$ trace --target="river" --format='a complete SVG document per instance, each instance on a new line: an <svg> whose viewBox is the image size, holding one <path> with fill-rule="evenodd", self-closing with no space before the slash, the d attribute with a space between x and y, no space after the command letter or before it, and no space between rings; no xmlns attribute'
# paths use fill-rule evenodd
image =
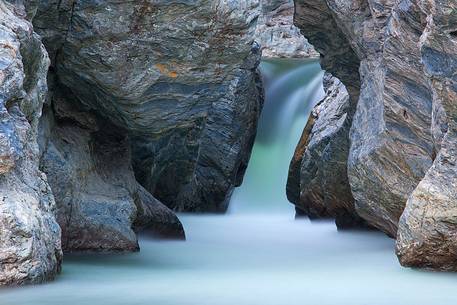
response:
<svg viewBox="0 0 457 305"><path fill-rule="evenodd" d="M141 252L121 255L69 255L65 257L62 273L55 282L43 285L0 290L0 305L230 305L426 305L455 305L457 301L457 277L453 274L427 272L401 268L394 254L394 241L377 232L338 232L332 222L295 221L293 208L285 198L285 186L289 161L312 106L323 96L322 83L323 74L316 61L290 60L270 60L263 62L261 66L266 88L266 101L259 128L259 133L243 185L235 191L229 213L225 215L179 215L186 229L187 242L159 241L141 238Z"/></svg>

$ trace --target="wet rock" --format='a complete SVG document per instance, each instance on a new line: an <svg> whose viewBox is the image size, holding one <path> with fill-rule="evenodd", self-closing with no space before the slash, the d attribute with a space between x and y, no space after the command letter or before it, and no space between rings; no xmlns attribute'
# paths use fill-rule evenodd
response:
<svg viewBox="0 0 457 305"><path fill-rule="evenodd" d="M301 212L311 218L335 218L338 228L345 228L365 226L364 222L356 213L347 173L347 162L350 144L349 139L349 131L351 126L353 109L351 107L347 90L340 81L327 73L324 78L324 85L326 96L314 109L308 121L290 167L289 176L287 187L289 200L291 200Z"/></svg>
<svg viewBox="0 0 457 305"><path fill-rule="evenodd" d="M421 53L425 71L430 80L430 84L433 92L434 112L435 122L432 126L435 131L435 143L438 149L438 153L433 165L409 198L404 212L400 221L397 239L397 254L402 265L408 266L457 271L457 195L456 191L457 179L457 127L456 123L457 79L455 73L457 66L457 41L455 33L457 26L457 4L453 1L443 1L425 0L420 2L421 8L427 16L427 24L421 39Z"/></svg>
<svg viewBox="0 0 457 305"><path fill-rule="evenodd" d="M54 62L53 66L59 83L68 87L84 106L127 132L131 141L134 168L137 178L144 187L167 206L178 211L225 212L233 188L241 183L252 146L262 101L262 91L256 69L260 59L260 49L254 42L256 22L260 12L259 2L254 0L234 1L211 1L207 0L189 1L65 1L40 1L33 18L34 26L39 30Z"/></svg>
<svg viewBox="0 0 457 305"><path fill-rule="evenodd" d="M41 112L41 108L47 92L46 77L49 61L47 54L38 36L33 31L31 24L24 19L25 13L20 6L15 7L0 0L0 168L0 285L17 285L42 282L54 278L60 270L62 256L60 238L60 229L55 219L55 203L45 175L38 169L39 157L37 141L37 125Z"/></svg>
<svg viewBox="0 0 457 305"><path fill-rule="evenodd" d="M294 5L292 0L261 0L262 9L259 18L256 33L256 39L262 47L262 53L263 57L272 58L284 57L285 58L300 58L319 57L319 55L300 32L300 31L293 23Z"/></svg>
<svg viewBox="0 0 457 305"><path fill-rule="evenodd" d="M420 52L417 47L423 27L423 16L415 3L396 3L389 1L350 2L313 0L308 1L297 0L295 21L320 53L323 67L340 79L347 87L351 103L357 104L350 133L350 150L348 158L348 174L357 213L371 225L376 227L395 237L399 218L405 206L408 197L431 166L434 150L430 128L432 107L428 82L422 71Z"/></svg>

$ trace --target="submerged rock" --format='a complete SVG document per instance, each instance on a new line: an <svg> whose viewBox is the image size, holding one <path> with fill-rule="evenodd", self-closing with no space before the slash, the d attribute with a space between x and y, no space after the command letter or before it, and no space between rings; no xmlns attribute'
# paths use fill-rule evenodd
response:
<svg viewBox="0 0 457 305"><path fill-rule="evenodd" d="M263 96L259 78L256 71L260 58L260 49L254 42L256 20L260 12L259 2L254 0L232 1L101 1L64 1L40 2L33 19L53 59L58 82L68 88L84 106L126 132L129 136L132 149L134 170L137 178L144 187L167 206L178 211L225 212L233 188L241 183L253 143Z"/></svg>
<svg viewBox="0 0 457 305"><path fill-rule="evenodd" d="M399 218L405 206L408 197L431 166L434 150L430 128L432 107L431 96L427 80L422 71L420 52L417 47L422 29L422 16L418 7L413 3L406 5L396 4L391 1L372 1L368 3L360 3L316 0L306 1L297 0L295 21L321 54L322 66L340 79L347 87L351 103L357 104L350 133L350 150L348 158L348 176L355 202L356 212L371 225L382 230L391 236L395 236Z"/></svg>
<svg viewBox="0 0 457 305"><path fill-rule="evenodd" d="M293 23L294 5L292 0L261 0L262 9L259 18L256 33L256 39L262 47L262 57L273 58L281 57L286 58L301 58L318 57L319 55L300 32L300 31Z"/></svg>
<svg viewBox="0 0 457 305"><path fill-rule="evenodd" d="M444 1L424 0L419 3L426 16L427 25L421 39L421 54L426 74L429 78L433 94L435 123L433 125L436 146L439 151L433 165L409 198L404 212L401 218L397 240L397 252L400 262L406 266L431 268L436 269L457 271L457 194L456 190L457 182L457 112L456 108L457 94L457 41L456 37L457 21L457 3L453 1Z"/></svg>
<svg viewBox="0 0 457 305"><path fill-rule="evenodd" d="M24 19L22 9L0 0L0 155L0 285L17 285L42 282L54 278L60 270L62 256L60 236L61 232L55 218L55 203L45 175L39 170L39 155L37 141L37 127L47 90L46 79L49 59L38 35L33 32L32 25Z"/></svg>

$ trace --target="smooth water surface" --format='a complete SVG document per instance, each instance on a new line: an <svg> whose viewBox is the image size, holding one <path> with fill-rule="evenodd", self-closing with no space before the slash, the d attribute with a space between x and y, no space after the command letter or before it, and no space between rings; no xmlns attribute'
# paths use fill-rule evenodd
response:
<svg viewBox="0 0 457 305"><path fill-rule="evenodd" d="M312 105L322 97L321 72L316 61L264 61L262 68L267 88L267 98L258 137L243 186L235 191L229 215L214 216L180 215L187 233L187 242L164 242L142 239L140 253L121 255L75 255L65 257L63 272L54 283L39 286L0 291L0 305L252 305L426 305L455 305L457 301L457 275L415 271L400 267L393 252L394 242L378 232L352 232L338 233L333 223L323 222L293 221L293 206L287 204L284 191L288 164Z"/></svg>

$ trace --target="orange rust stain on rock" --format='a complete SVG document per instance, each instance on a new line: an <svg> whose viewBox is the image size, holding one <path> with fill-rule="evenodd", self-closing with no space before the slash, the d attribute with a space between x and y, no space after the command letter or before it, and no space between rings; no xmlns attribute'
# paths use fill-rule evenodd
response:
<svg viewBox="0 0 457 305"><path fill-rule="evenodd" d="M166 73L167 69L165 65L161 64L157 64L155 65L158 70L163 74Z"/></svg>
<svg viewBox="0 0 457 305"><path fill-rule="evenodd" d="M175 78L179 75L178 74L176 71L171 71L163 64L156 64L155 66L160 72L161 73L167 75L168 77Z"/></svg>

